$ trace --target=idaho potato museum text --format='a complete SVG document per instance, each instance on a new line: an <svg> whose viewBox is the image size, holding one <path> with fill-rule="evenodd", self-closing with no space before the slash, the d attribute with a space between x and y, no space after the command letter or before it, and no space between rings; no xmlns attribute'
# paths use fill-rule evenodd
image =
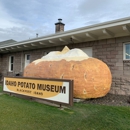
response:
<svg viewBox="0 0 130 130"><path fill-rule="evenodd" d="M66 86L60 86L49 84L42 84L36 83L38 84L27 82L21 82L17 81L19 82L13 81L5 80L5 85L15 87L22 88L26 88L31 90L32 88L34 90L35 89L44 91L53 92L66 94Z"/></svg>

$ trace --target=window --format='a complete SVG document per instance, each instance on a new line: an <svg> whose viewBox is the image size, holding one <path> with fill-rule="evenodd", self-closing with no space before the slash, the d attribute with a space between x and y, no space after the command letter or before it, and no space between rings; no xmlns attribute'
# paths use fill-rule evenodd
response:
<svg viewBox="0 0 130 130"><path fill-rule="evenodd" d="M48 54L50 52L44 52L44 56Z"/></svg>
<svg viewBox="0 0 130 130"><path fill-rule="evenodd" d="M25 68L30 62L30 55L29 54L25 54Z"/></svg>
<svg viewBox="0 0 130 130"><path fill-rule="evenodd" d="M126 43L128 44L124 44L124 60L130 60L130 43Z"/></svg>
<svg viewBox="0 0 130 130"><path fill-rule="evenodd" d="M86 53L89 57L92 57L92 47L85 47L83 48L79 48Z"/></svg>
<svg viewBox="0 0 130 130"><path fill-rule="evenodd" d="M9 56L9 71L13 71L14 65L14 56Z"/></svg>

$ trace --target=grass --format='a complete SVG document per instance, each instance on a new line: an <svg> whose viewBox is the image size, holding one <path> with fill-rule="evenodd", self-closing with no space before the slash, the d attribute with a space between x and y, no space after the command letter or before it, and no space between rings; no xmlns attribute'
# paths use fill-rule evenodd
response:
<svg viewBox="0 0 130 130"><path fill-rule="evenodd" d="M0 93L3 92L3 89L1 85L0 88Z"/></svg>
<svg viewBox="0 0 130 130"><path fill-rule="evenodd" d="M52 130L130 130L130 107L118 107L110 106L96 105L92 105L80 103L76 103L71 109L67 109L61 110L55 107L50 106L31 101L3 94L4 95L0 95L0 130Z"/></svg>

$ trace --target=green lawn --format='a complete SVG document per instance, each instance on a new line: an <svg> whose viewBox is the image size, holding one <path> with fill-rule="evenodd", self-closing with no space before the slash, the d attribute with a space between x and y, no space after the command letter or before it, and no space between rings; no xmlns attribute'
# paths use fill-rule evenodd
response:
<svg viewBox="0 0 130 130"><path fill-rule="evenodd" d="M0 130L130 130L130 107L119 107L107 106L95 105L91 105L80 103L76 103L71 109L67 109L61 110L55 107L50 106L27 100L14 97L4 94L5 95L0 95Z"/></svg>
<svg viewBox="0 0 130 130"><path fill-rule="evenodd" d="M0 86L0 92L4 91L3 90L2 86Z"/></svg>

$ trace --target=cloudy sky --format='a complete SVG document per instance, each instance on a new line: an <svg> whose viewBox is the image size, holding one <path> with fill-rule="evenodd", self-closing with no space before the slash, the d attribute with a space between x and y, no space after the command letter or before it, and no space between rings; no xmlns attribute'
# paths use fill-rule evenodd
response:
<svg viewBox="0 0 130 130"><path fill-rule="evenodd" d="M30 38L35 38L37 32L39 35L39 37L42 36L55 33L55 28L54 23L56 23L58 18L63 18L62 22L65 23L65 31L94 24L109 21L126 17L130 17L130 0L0 0L0 41L11 39L18 41L26 40Z"/></svg>

